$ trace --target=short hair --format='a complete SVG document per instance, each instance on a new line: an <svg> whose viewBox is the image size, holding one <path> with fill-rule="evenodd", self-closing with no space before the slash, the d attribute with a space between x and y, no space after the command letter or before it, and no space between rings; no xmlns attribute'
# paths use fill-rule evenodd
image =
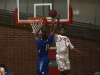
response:
<svg viewBox="0 0 100 75"><path fill-rule="evenodd" d="M62 26L62 27L59 28L59 31L63 28L66 32L66 28Z"/></svg>
<svg viewBox="0 0 100 75"><path fill-rule="evenodd" d="M45 33L43 33L42 36L42 40L47 41L48 37L49 36Z"/></svg>

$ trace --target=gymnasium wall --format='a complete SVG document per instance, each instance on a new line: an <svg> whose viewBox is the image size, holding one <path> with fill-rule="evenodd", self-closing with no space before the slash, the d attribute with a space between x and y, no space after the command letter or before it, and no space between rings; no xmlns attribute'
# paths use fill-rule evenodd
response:
<svg viewBox="0 0 100 75"><path fill-rule="evenodd" d="M8 68L8 71L12 72L13 75L36 75L35 70L38 58L37 51L37 46L35 41L34 36L31 32L32 32L32 30L25 28L18 27L12 26L10 26L0 25L0 63L5 63ZM71 39L70 40L75 47L85 53L83 54L85 55L80 55L71 50L70 53L71 70L71 75L94 75L94 73L98 71L100 72L100 42L96 40L93 40L81 38L72 36L67 36Z"/></svg>
<svg viewBox="0 0 100 75"><path fill-rule="evenodd" d="M6 67L7 65L8 71L9 71L13 74L11 75L35 75L35 69L38 57L37 54L36 45L35 41L34 36L31 32L30 30L25 29L21 28L21 29L19 28L6 26L0 25L0 63L5 63Z"/></svg>
<svg viewBox="0 0 100 75"><path fill-rule="evenodd" d="M99 22L100 18L100 13L99 15L100 11L100 0L71 0L71 4L73 8L74 13L73 16L73 21L81 22L86 23L100 25L100 20ZM65 18L66 14L66 7L65 2L66 4L65 0L60 1L62 0L39 0L41 1L37 0L20 0L20 12L31 14L33 14L34 10L33 12L33 7L34 3L42 2L41 3L44 1L45 3L50 2L52 2L55 9L56 8L58 10L60 10L58 11L63 13L60 15L63 15L61 16ZM16 0L0 0L0 9L10 10L14 11L14 10L16 7ZM49 9L47 7L45 7L43 12L43 7L38 7L37 14L39 15L43 15L47 16L48 14L49 13L45 11ZM65 4L65 8L60 8L60 6L64 6ZM78 11L79 11L79 14L75 13Z"/></svg>
<svg viewBox="0 0 100 75"><path fill-rule="evenodd" d="M0 23L4 22L4 24L10 24L12 23L12 25L13 26L9 25L6 26L2 24L0 24L0 63L5 63L7 66L9 71L14 75L36 75L35 70L38 58L37 51L37 46L35 42L34 36L31 32L33 31L29 29L21 27L16 27L16 25L13 25L13 23L14 22L10 22L14 20L12 17L13 20L9 21L11 19L7 18L7 19L5 18L4 20L0 19ZM100 72L100 41L99 39L100 35L98 34L99 32L99 30L97 30L98 32L97 34L95 29L94 31L93 29L92 33L89 34L89 33L92 29L83 32L83 31L79 30L79 28L76 27L76 29L80 31L74 31L73 32L74 25L73 27L69 27L73 29L72 30L68 30L70 28L67 28L68 35L72 43L75 47L85 53L83 54L85 55L80 55L74 52L75 51L70 51L71 70L71 75L94 75L94 73L98 71ZM80 10L80 14L78 15L73 14L73 20L79 22L97 24L95 25L100 25L99 16L100 16L99 11L100 13L100 1L98 0L71 0L71 4L74 10L75 11ZM32 5L33 7L33 0L26 0L20 0L22 4L22 8L19 10L24 13L33 14L33 10ZM14 0L0 0L0 9L4 9L14 11L14 10L16 6L16 1ZM43 13L42 7L40 7L40 12L38 9L38 14L41 15L45 15L49 14L47 12ZM58 3L62 4L57 1L61 1L62 0L55 0L55 7ZM50 1L53 2L52 0L43 0L46 2ZM76 35L74 36L70 36L71 34ZM77 36L79 36L80 34L81 38ZM89 38L87 37L91 37L91 39ZM83 30L85 29L80 28ZM87 39L83 38L86 37ZM37 2L39 1L35 0L34 1L38 1ZM28 8L27 5L27 3L28 4ZM64 16L63 13L62 15ZM28 3L26 2L28 1ZM45 9L47 9L46 7ZM93 32L93 36L92 34ZM62 1L63 2L64 0Z"/></svg>

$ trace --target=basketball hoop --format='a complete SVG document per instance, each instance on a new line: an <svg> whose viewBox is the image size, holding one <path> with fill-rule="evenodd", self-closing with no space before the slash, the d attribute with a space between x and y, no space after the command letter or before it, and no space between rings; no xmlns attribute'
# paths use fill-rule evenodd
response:
<svg viewBox="0 0 100 75"><path fill-rule="evenodd" d="M33 31L32 33L36 33L37 30L44 24L46 24L46 18L44 17L28 17L28 19L32 27ZM41 31L41 29L39 33L43 33Z"/></svg>

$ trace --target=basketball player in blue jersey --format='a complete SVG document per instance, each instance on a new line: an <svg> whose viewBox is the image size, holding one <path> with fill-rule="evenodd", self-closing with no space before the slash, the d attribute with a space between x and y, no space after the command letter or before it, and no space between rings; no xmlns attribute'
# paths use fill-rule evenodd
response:
<svg viewBox="0 0 100 75"><path fill-rule="evenodd" d="M42 39L41 38L39 38L39 32L45 26L43 25L38 29L37 32L35 33L35 38L38 46L38 56L39 56L39 60L38 60L38 63L36 68L36 71L38 75L47 75L49 73L49 68L48 67L49 66L50 58L48 57L48 52L52 42L54 40L54 36L57 29L57 26L59 22L59 15L57 16L58 18L57 18L57 21L55 26L51 26L50 30L52 30L50 33L49 37L47 34L44 33L42 33ZM54 20L54 19L53 19ZM54 27L54 28L53 28ZM52 30L53 29L53 30Z"/></svg>

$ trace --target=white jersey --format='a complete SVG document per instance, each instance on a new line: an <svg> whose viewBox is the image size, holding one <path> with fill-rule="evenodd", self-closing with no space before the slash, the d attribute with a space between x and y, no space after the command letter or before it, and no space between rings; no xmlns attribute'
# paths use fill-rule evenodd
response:
<svg viewBox="0 0 100 75"><path fill-rule="evenodd" d="M55 35L55 39L57 51L56 50L57 54L68 54L69 47L71 49L75 48L74 47L71 43L68 37L56 34Z"/></svg>
<svg viewBox="0 0 100 75"><path fill-rule="evenodd" d="M55 35L55 39L57 51L55 52L57 52L56 56L56 60L58 65L58 69L61 71L68 70L70 69L70 63L68 55L69 47L71 49L75 48L74 47L71 43L68 37L56 34Z"/></svg>

